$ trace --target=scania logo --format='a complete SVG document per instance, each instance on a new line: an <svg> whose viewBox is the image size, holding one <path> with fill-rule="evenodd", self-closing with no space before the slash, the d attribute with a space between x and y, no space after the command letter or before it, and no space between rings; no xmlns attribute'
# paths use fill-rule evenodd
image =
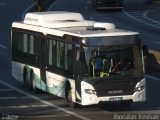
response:
<svg viewBox="0 0 160 120"><path fill-rule="evenodd" d="M122 94L123 92L123 90L115 90L111 91L108 91L108 94Z"/></svg>

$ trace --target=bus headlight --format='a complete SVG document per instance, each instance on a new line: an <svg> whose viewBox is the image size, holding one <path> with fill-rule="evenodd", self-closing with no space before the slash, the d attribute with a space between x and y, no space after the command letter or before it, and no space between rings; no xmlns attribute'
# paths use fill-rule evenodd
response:
<svg viewBox="0 0 160 120"><path fill-rule="evenodd" d="M96 96L96 91L91 89L85 89L85 92L88 94L95 94Z"/></svg>
<svg viewBox="0 0 160 120"><path fill-rule="evenodd" d="M139 92L143 90L145 87L144 86L140 86L136 88L135 87L135 92Z"/></svg>

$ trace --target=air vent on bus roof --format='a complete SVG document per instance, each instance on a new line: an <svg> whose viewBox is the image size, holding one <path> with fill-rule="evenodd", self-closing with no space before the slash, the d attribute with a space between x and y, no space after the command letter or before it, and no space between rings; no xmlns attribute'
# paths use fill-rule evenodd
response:
<svg viewBox="0 0 160 120"><path fill-rule="evenodd" d="M45 22L61 21L84 21L84 17L79 13L69 12L58 11L54 12L39 12L27 13L24 20L24 23L28 24L37 25L41 25Z"/></svg>
<svg viewBox="0 0 160 120"><path fill-rule="evenodd" d="M98 28L101 29L99 28L104 29L115 29L116 28L114 24L110 23L99 22L95 22L94 24L94 28Z"/></svg>

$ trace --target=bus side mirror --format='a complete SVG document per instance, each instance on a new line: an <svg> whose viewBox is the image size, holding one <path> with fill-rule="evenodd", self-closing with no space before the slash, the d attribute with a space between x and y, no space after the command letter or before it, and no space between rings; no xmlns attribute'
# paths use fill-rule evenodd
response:
<svg viewBox="0 0 160 120"><path fill-rule="evenodd" d="M142 48L143 52L143 56L148 56L149 52L148 46L147 45L143 45Z"/></svg>

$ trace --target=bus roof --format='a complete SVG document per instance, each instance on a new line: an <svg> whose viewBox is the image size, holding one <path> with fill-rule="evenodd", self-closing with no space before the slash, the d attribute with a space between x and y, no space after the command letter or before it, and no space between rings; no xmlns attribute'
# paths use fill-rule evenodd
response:
<svg viewBox="0 0 160 120"><path fill-rule="evenodd" d="M112 36L131 35L135 35L139 33L135 32L132 32L124 30L116 29L114 24L110 23L101 23L84 19L84 18L80 13L66 12L60 11L62 12L59 11L55 12L39 12L27 13L23 22L14 22L12 25L12 27L17 28L29 30L37 32L40 32L46 35L49 34L57 36L70 35L80 37L87 37L106 36Z"/></svg>

